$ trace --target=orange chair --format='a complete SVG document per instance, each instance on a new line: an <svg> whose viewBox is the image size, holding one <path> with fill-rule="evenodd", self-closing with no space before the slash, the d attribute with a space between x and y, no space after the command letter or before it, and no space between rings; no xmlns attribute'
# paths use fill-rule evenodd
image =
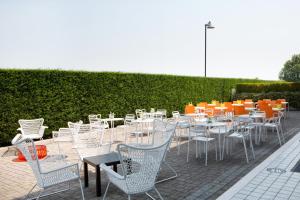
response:
<svg viewBox="0 0 300 200"><path fill-rule="evenodd" d="M246 109L245 111L245 106L234 106L234 115L238 115L236 116L240 115L247 114Z"/></svg>
<svg viewBox="0 0 300 200"><path fill-rule="evenodd" d="M233 110L234 112L233 107L231 102L224 102L224 106L227 107L226 112L233 112Z"/></svg>
<svg viewBox="0 0 300 200"><path fill-rule="evenodd" d="M245 102L253 102L252 99L245 99Z"/></svg>
<svg viewBox="0 0 300 200"><path fill-rule="evenodd" d="M266 118L268 119L273 117L274 115L274 113L272 109L272 106L267 105L266 108L265 106L263 112L264 110L266 114Z"/></svg>
<svg viewBox="0 0 300 200"><path fill-rule="evenodd" d="M189 104L185 106L185 114L188 114L195 113L195 106L191 104Z"/></svg>
<svg viewBox="0 0 300 200"><path fill-rule="evenodd" d="M207 102L200 102L196 105L200 107L205 107L206 109L207 105Z"/></svg>

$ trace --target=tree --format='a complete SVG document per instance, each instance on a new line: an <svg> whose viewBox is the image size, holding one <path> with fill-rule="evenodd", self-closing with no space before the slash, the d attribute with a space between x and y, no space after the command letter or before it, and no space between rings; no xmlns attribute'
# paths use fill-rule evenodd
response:
<svg viewBox="0 0 300 200"><path fill-rule="evenodd" d="M300 82L300 54L296 55L293 55L292 58L285 63L283 68L281 70L279 74L279 79L287 81L298 82Z"/></svg>

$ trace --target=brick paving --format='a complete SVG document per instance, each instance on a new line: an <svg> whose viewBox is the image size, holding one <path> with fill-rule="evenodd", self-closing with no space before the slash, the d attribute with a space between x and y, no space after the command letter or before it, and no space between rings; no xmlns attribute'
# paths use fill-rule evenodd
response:
<svg viewBox="0 0 300 200"><path fill-rule="evenodd" d="M233 152L231 156L225 156L224 161L215 161L215 155L212 148L209 153L208 166L204 166L204 157L196 159L194 142L191 143L190 150L190 158L188 164L186 161L186 151L187 147L186 142L182 144L180 156L178 155L175 141L167 157L168 163L172 165L179 175L176 179L157 184L156 186L165 199L185 199L189 200L198 199L215 199L219 196L276 150L279 146L276 133L269 132L267 141L258 145L254 145L256 157L254 161L249 151L250 164L246 163L242 144L238 143L234 146ZM27 193L35 183L35 179L31 170L27 163L13 162L14 155L11 153L0 158L0 199L23 199ZM300 131L300 112L295 111L291 111L286 121L286 138L288 139ZM71 183L71 189L65 192L42 198L43 199L81 199L81 195L78 182ZM101 197L96 197L95 190L95 172L91 166L89 169L89 179L90 177L89 187L84 189L86 199L101 199ZM108 194L107 199L127 199L127 196L111 184ZM41 143L46 143L48 150L48 154L57 154L57 145L50 140L45 140ZM65 147L68 158L71 162L77 162L77 157L74 151L67 145ZM170 172L163 168L159 175L159 179L168 176ZM102 191L104 191L107 183L106 175L102 173ZM149 199L146 195L134 195L131 199ZM0 156L8 149L6 148L0 148ZM83 170L81 170L81 177L83 184ZM156 198L155 192L149 192ZM58 188L52 188L53 191Z"/></svg>

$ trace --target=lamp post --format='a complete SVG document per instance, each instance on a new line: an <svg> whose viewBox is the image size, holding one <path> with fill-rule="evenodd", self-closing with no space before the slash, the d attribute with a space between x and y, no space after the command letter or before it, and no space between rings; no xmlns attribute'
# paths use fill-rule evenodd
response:
<svg viewBox="0 0 300 200"><path fill-rule="evenodd" d="M212 29L216 27L212 26L210 21L206 24L205 25L205 78L206 76L206 54L207 40L207 29Z"/></svg>

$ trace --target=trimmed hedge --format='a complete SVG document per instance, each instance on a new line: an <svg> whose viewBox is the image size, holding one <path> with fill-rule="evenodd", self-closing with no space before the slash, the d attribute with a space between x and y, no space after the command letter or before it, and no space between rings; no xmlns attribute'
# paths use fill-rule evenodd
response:
<svg viewBox="0 0 300 200"><path fill-rule="evenodd" d="M270 82L268 83L241 83L236 85L236 93L259 93L278 92L300 92L300 83L288 82Z"/></svg>
<svg viewBox="0 0 300 200"><path fill-rule="evenodd" d="M237 83L246 82L263 82L258 80L242 79L206 78L181 76L120 73L100 72L102 73L50 70L0 70L0 146L10 144L11 139L15 136L18 125L18 119L29 119L43 117L45 120L45 125L49 126L45 133L46 138L50 136L52 130L56 130L60 127L66 127L68 121L77 121L81 119L87 123L87 116L92 113L101 113L103 117L107 117L110 111L114 112L116 116L121 117L128 113L134 113L135 109L140 108L144 108L148 110L152 107L155 108L165 108L169 113L174 110L178 110L183 112L185 104L189 102L209 101L216 99L227 101L231 99L231 90Z"/></svg>

